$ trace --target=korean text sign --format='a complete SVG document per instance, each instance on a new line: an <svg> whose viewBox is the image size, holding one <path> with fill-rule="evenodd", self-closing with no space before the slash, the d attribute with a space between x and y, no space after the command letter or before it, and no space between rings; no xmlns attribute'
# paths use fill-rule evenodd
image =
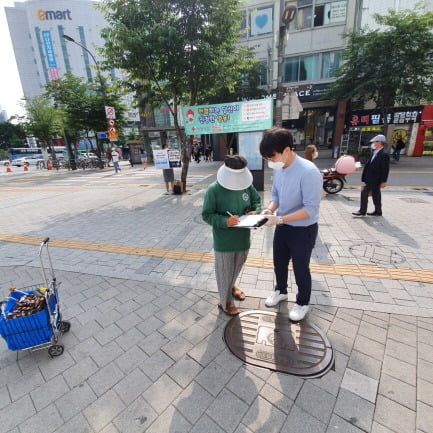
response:
<svg viewBox="0 0 433 433"><path fill-rule="evenodd" d="M269 98L268 99L245 101L231 103L184 107L182 110L186 134L190 135L211 134L237 132L255 131L267 129L272 127L273 111L273 100Z"/></svg>

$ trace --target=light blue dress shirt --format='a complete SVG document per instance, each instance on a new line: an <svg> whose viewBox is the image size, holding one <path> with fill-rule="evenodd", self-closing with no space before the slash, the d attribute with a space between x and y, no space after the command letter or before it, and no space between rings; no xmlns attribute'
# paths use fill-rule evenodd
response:
<svg viewBox="0 0 433 433"><path fill-rule="evenodd" d="M286 224L293 226L309 226L318 222L320 203L322 195L323 178L317 167L311 162L303 158L296 156L292 163L286 168L274 171L272 191L272 201L278 203L278 208L277 215L282 216L304 209L309 214L308 218L292 221Z"/></svg>

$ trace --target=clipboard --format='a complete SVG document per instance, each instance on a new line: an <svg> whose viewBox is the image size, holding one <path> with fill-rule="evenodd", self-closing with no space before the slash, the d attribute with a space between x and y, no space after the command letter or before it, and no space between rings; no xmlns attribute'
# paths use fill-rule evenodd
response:
<svg viewBox="0 0 433 433"><path fill-rule="evenodd" d="M254 214L252 215L244 215L240 216L240 220L239 223L234 226L231 227L233 228L240 228L255 229L260 227L264 225L268 220L265 215L258 215Z"/></svg>

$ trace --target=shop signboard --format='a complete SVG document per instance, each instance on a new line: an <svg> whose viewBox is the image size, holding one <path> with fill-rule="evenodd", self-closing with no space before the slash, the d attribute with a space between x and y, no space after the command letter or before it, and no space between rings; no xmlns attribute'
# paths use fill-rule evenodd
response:
<svg viewBox="0 0 433 433"><path fill-rule="evenodd" d="M273 100L269 98L266 99L236 102L232 103L184 107L182 110L186 134L190 135L213 134L264 130L272 127L273 113Z"/></svg>
<svg viewBox="0 0 433 433"><path fill-rule="evenodd" d="M402 108L396 108L390 111L387 115L387 123L397 125L419 123L421 118L422 108L420 107L406 107ZM384 116L377 110L362 110L351 112L346 126L352 127L356 127L380 125L384 125Z"/></svg>

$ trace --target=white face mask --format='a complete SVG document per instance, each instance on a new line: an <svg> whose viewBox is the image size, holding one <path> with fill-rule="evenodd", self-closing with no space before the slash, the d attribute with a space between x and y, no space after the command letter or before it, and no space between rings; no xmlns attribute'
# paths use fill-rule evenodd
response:
<svg viewBox="0 0 433 433"><path fill-rule="evenodd" d="M268 167L274 170L281 170L284 166L284 162L280 161L275 162L273 161L268 161Z"/></svg>
<svg viewBox="0 0 433 433"><path fill-rule="evenodd" d="M376 146L373 142L370 147L371 147L372 150L376 150Z"/></svg>

